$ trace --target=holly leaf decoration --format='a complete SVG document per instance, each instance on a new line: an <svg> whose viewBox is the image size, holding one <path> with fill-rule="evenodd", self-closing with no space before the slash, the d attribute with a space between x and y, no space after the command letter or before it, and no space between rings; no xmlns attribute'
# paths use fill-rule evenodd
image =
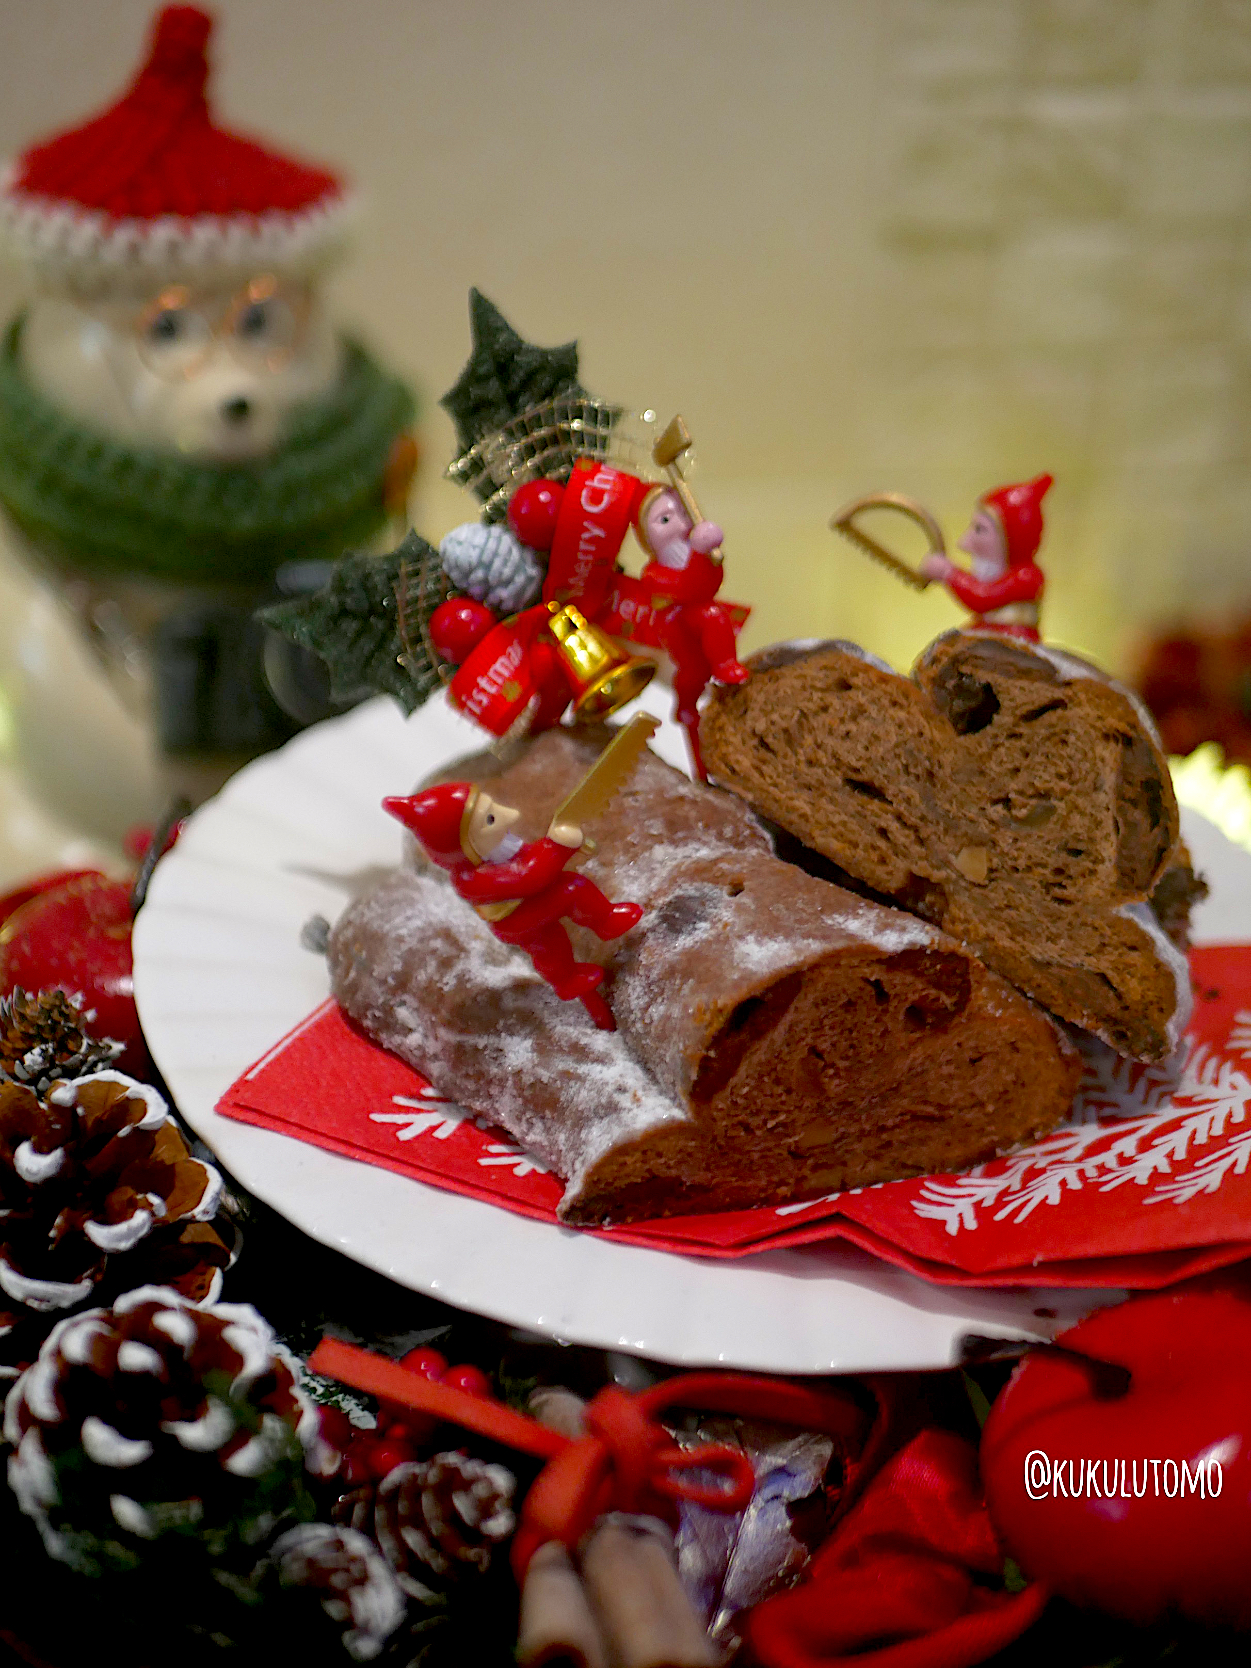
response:
<svg viewBox="0 0 1251 1668"><path fill-rule="evenodd" d="M335 565L328 583L312 595L266 607L258 615L261 622L318 655L329 669L332 698L346 703L368 693L385 693L394 698L407 715L418 709L440 684L439 671L430 656L422 626L447 592L437 550L412 530L395 550L382 555L348 551Z"/></svg>
<svg viewBox="0 0 1251 1668"><path fill-rule="evenodd" d="M517 333L490 300L474 288L469 292L473 350L458 380L439 402L454 419L462 452L528 408L559 395L585 393L578 381L578 348L576 340L550 350L528 342Z"/></svg>

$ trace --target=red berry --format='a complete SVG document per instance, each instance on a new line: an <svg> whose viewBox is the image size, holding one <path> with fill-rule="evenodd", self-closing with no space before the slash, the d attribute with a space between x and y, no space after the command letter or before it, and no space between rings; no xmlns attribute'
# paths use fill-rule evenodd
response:
<svg viewBox="0 0 1251 1668"><path fill-rule="evenodd" d="M453 665L460 665L497 622L495 614L483 604L468 597L454 597L435 609L429 621L430 640L439 655Z"/></svg>
<svg viewBox="0 0 1251 1668"><path fill-rule="evenodd" d="M372 1480L374 1475L370 1455L362 1445L354 1447L344 1455L340 1472L341 1481L348 1487L357 1487Z"/></svg>
<svg viewBox="0 0 1251 1668"><path fill-rule="evenodd" d="M448 1365L445 1357L437 1350L424 1346L420 1346L410 1351L401 1358L400 1365L406 1369L430 1380L439 1381L447 1371Z"/></svg>
<svg viewBox="0 0 1251 1668"><path fill-rule="evenodd" d="M398 1403L382 1402L380 1406L378 1431L376 1435L378 1440L389 1440L394 1437L400 1440L420 1443L429 1440L439 1421L435 1416L416 1411Z"/></svg>
<svg viewBox="0 0 1251 1668"><path fill-rule="evenodd" d="M525 483L516 489L509 502L508 521L514 532L524 545L539 551L550 551L565 487L558 482L540 479Z"/></svg>
<svg viewBox="0 0 1251 1668"><path fill-rule="evenodd" d="M411 1447L426 1442L434 1435L435 1424L440 1423L430 1413L405 1413L404 1409L400 1409L400 1417L389 1422L381 1435L386 1443L401 1443Z"/></svg>
<svg viewBox="0 0 1251 1668"><path fill-rule="evenodd" d="M378 1480L383 1479L395 1466L412 1461L416 1456L416 1448L413 1443L389 1439L375 1445L371 1450L370 1461L373 1476Z"/></svg>
<svg viewBox="0 0 1251 1668"><path fill-rule="evenodd" d="M404 1427L407 1440L419 1446L429 1441L440 1422L435 1416L410 1412L407 1416Z"/></svg>
<svg viewBox="0 0 1251 1668"><path fill-rule="evenodd" d="M0 935L0 995L8 995L16 986L30 992L57 987L83 998L84 1030L98 1039L110 1038L126 1044L118 1068L141 1077L148 1063L133 998L130 887L90 871L67 880L30 899L8 918Z"/></svg>
<svg viewBox="0 0 1251 1668"><path fill-rule="evenodd" d="M346 1453L354 1438L355 1431L351 1421L343 1410L334 1406L322 1405L318 1410L320 1433L323 1439L327 1444L341 1453Z"/></svg>
<svg viewBox="0 0 1251 1668"><path fill-rule="evenodd" d="M481 1397L491 1397L493 1392L490 1380L482 1370L471 1364L461 1364L449 1368L443 1376L442 1383L471 1395Z"/></svg>

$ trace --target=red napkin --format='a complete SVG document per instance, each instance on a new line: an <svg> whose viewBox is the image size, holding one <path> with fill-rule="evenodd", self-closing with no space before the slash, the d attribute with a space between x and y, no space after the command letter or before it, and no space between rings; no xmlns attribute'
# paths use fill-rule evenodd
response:
<svg viewBox="0 0 1251 1668"><path fill-rule="evenodd" d="M721 1258L842 1239L932 1281L953 1284L1154 1287L1251 1256L1251 945L1192 950L1195 1013L1182 1048L1168 1064L1142 1067L1085 1042L1086 1069L1070 1121L1042 1141L966 1173L894 1182L794 1205L669 1218L595 1231L625 1243ZM442 1099L419 1073L359 1035L328 1000L242 1076L218 1103L223 1113L538 1219L554 1222L563 1183L503 1132Z"/></svg>

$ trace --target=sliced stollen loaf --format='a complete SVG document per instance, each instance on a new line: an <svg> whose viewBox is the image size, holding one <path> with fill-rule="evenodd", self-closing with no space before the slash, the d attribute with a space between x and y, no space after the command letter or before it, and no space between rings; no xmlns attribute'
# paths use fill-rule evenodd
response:
<svg viewBox="0 0 1251 1668"><path fill-rule="evenodd" d="M636 929L610 945L574 929L577 952L605 963L618 1032L597 1032L579 1005L556 999L522 951L505 947L435 871L399 870L350 906L331 933L329 959L335 995L368 1034L424 1071L442 1093L501 1124L567 1180L562 1215L581 1225L783 1201L901 1176L962 1167L1052 1128L1069 1109L1080 1062L1055 1025L959 944L919 919L852 895L777 859L755 817L735 797L694 784L648 753L606 807L584 825L598 848L578 864L612 899L638 901L646 911ZM522 810L521 836L535 838L610 736L555 730L529 744L518 761L490 778L491 794Z"/></svg>
<svg viewBox="0 0 1251 1668"><path fill-rule="evenodd" d="M1155 888L1167 895L1174 927L1182 924L1191 887L1168 768L1147 715L1132 695L1089 663L1054 650L986 633L953 630L925 650L909 680L847 643L781 645L754 658L748 684L718 691L700 726L704 758L714 778L873 893L929 920L976 950L989 965L1055 1014L1140 1059L1159 1059L1175 1046L1189 1014L1188 966L1148 905Z"/></svg>

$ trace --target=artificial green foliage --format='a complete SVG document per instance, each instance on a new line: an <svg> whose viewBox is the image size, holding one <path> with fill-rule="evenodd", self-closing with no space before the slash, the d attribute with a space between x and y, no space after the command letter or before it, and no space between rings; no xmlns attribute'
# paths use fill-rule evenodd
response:
<svg viewBox="0 0 1251 1668"><path fill-rule="evenodd" d="M475 288L469 292L473 350L457 382L440 401L456 423L458 443L462 452L525 410L555 396L585 393L578 381L578 348L576 340L548 350L527 342L512 327L494 305Z"/></svg>
<svg viewBox="0 0 1251 1668"><path fill-rule="evenodd" d="M142 1570L150 1581L162 1569L168 1577L210 1574L220 1583L223 1573L247 1573L257 1560L257 1549L282 1528L314 1518L316 1508L308 1488L298 1441L293 1430L286 1452L276 1458L260 1477L239 1482L225 1474L221 1479L197 1477L198 1491L185 1498L141 1500L154 1534L142 1539L116 1526L105 1503L88 1490L80 1449L58 1457L53 1467L65 1514L54 1523L60 1560L79 1573L95 1579ZM238 1398L232 1398L232 1411L237 1411Z"/></svg>
<svg viewBox="0 0 1251 1668"><path fill-rule="evenodd" d="M270 606L259 613L260 621L320 656L329 670L333 700L348 703L368 693L391 695L408 715L417 709L440 684L439 673L427 653L421 620L446 593L437 550L412 530L395 550L382 555L347 552L336 564L327 584L310 596Z"/></svg>
<svg viewBox="0 0 1251 1668"><path fill-rule="evenodd" d="M329 558L375 533L385 520L384 477L393 444L413 419L414 405L410 390L380 369L359 346L345 341L342 376L331 392L293 412L281 444L261 459L225 462L124 445L81 423L47 400L25 377L18 352L22 321L19 317L0 344L0 501L33 543L53 559L89 576L124 573L192 584L264 585L284 561Z"/></svg>

